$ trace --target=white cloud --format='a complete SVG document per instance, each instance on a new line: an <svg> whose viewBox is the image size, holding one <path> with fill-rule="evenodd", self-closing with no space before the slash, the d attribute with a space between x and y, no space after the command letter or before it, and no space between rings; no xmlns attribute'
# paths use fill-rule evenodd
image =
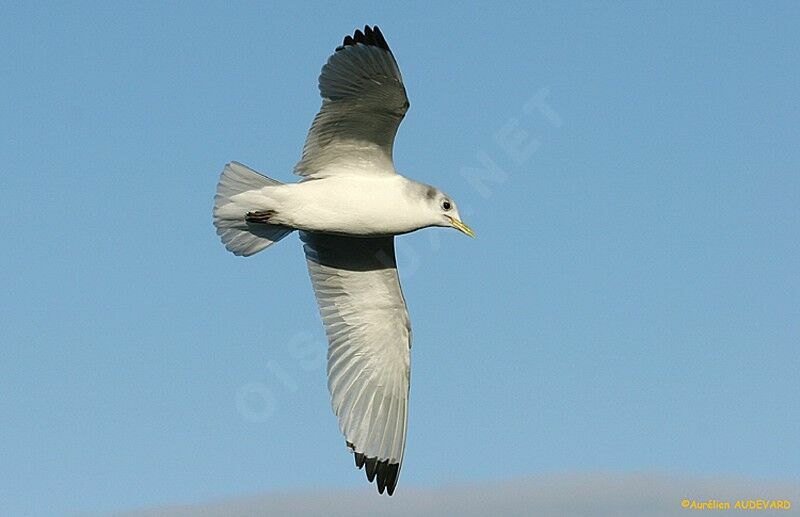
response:
<svg viewBox="0 0 800 517"><path fill-rule="evenodd" d="M119 514L119 517L188 517L293 516L316 515L350 517L365 515L387 517L415 515L477 517L500 515L509 516L576 516L580 517L631 516L656 517L737 513L742 510L691 510L680 507L683 499L705 502L709 500L728 501L733 507L738 499L791 500L792 508L788 511L754 511L745 514L790 516L800 514L800 483L751 481L739 478L692 478L651 474L594 474L541 476L498 483L421 488L399 486L394 497L379 496L372 486L365 486L364 490L274 494L255 496L202 505L178 505Z"/></svg>

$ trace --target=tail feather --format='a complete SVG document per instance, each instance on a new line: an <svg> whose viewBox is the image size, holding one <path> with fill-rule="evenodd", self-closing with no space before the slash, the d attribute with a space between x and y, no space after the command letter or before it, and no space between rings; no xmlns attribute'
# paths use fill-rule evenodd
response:
<svg viewBox="0 0 800 517"><path fill-rule="evenodd" d="M213 222L223 243L228 250L238 256L251 256L291 233L293 229L285 226L245 221L246 214L252 210L265 207L252 206L254 197L258 197L256 192L268 187L282 185L277 181L267 177L237 162L232 162L226 165L221 175L217 188L213 213Z"/></svg>

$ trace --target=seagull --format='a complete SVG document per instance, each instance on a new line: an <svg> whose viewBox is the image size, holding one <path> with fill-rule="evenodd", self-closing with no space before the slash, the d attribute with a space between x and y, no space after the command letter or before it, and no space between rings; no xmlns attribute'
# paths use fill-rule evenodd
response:
<svg viewBox="0 0 800 517"><path fill-rule="evenodd" d="M378 493L394 494L403 458L407 431L410 376L411 326L396 267L394 236L429 227L452 227L474 238L474 231L461 220L455 200L437 188L403 177L395 170L392 157L395 134L409 106L399 67L379 27L366 27L345 38L323 67L318 82L323 105L313 121L299 161L293 171L303 179L296 183L280 183L236 162L228 163L222 171L214 200L213 223L226 249L239 256L251 256L297 230L303 245L310 277L329 342L327 372L333 411L358 468L364 467L369 481L377 480Z"/></svg>

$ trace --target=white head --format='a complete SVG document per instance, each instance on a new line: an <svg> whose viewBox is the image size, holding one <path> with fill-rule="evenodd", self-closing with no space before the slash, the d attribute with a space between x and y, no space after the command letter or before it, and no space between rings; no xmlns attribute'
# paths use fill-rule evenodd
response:
<svg viewBox="0 0 800 517"><path fill-rule="evenodd" d="M452 198L438 189L427 185L422 185L424 188L423 193L425 205L429 213L431 226L452 227L462 232L471 237L475 237L474 231L461 220L456 203Z"/></svg>

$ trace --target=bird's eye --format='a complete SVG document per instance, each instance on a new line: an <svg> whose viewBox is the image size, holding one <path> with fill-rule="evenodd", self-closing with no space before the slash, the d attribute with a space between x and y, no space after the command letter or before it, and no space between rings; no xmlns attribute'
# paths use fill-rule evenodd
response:
<svg viewBox="0 0 800 517"><path fill-rule="evenodd" d="M442 201L441 206L443 210L448 211L452 208L450 201L445 199L445 200Z"/></svg>

